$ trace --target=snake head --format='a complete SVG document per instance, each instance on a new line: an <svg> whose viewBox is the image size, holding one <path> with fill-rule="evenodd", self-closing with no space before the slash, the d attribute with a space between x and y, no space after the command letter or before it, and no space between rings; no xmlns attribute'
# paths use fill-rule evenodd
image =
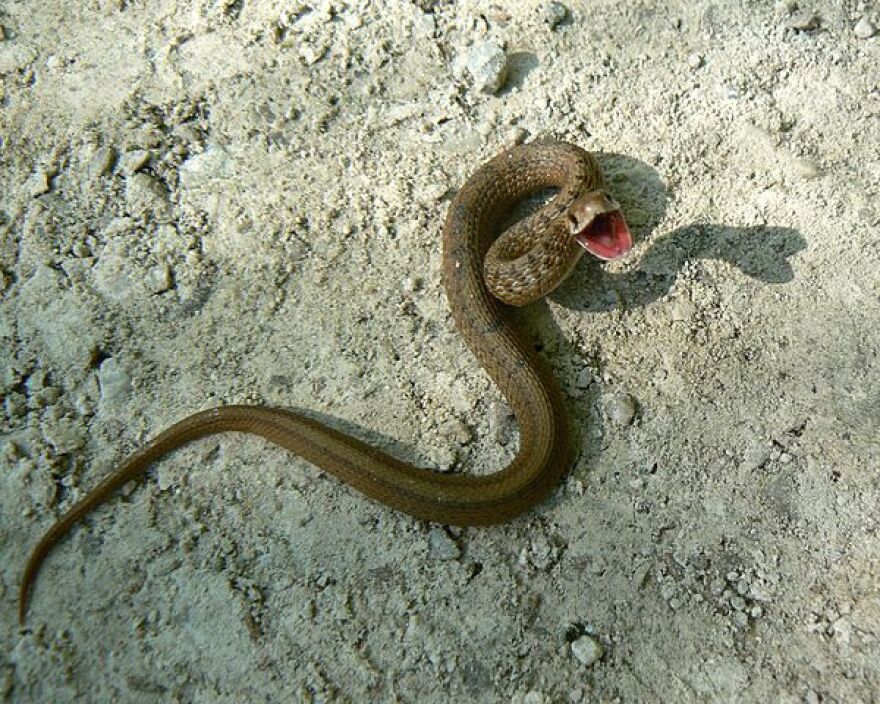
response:
<svg viewBox="0 0 880 704"><path fill-rule="evenodd" d="M591 254L602 260L613 260L626 254L633 246L632 237L618 204L608 193L602 190L596 190L581 195L571 204L566 214L570 232L578 243Z"/></svg>

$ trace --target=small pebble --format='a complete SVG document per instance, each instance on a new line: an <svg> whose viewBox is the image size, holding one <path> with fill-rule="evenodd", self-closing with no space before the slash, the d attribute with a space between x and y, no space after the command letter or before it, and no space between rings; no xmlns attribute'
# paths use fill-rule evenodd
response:
<svg viewBox="0 0 880 704"><path fill-rule="evenodd" d="M507 141L509 145L514 146L522 144L525 142L529 135L529 131L522 127L517 126L510 129L508 134Z"/></svg>
<svg viewBox="0 0 880 704"><path fill-rule="evenodd" d="M747 449L744 454L740 466L741 470L747 472L755 471L763 467L769 461L772 448L769 447L760 442L758 442Z"/></svg>
<svg viewBox="0 0 880 704"><path fill-rule="evenodd" d="M312 66L321 60L327 52L327 46L311 46L307 44L302 44L299 49L300 56L306 66Z"/></svg>
<svg viewBox="0 0 880 704"><path fill-rule="evenodd" d="M868 39L874 36L876 32L876 26L866 17L862 17L857 23L853 29L855 36L860 39Z"/></svg>
<svg viewBox="0 0 880 704"><path fill-rule="evenodd" d="M503 48L493 41L484 41L476 44L471 48L467 58L467 68L473 79L473 84L479 91L489 94L497 93L503 86L507 80L508 68L508 60Z"/></svg>
<svg viewBox="0 0 880 704"><path fill-rule="evenodd" d="M809 31L818 28L819 22L817 15L813 11L807 10L798 10L792 14L786 19L785 24L788 28L798 31Z"/></svg>
<svg viewBox="0 0 880 704"><path fill-rule="evenodd" d="M122 404L128 397L131 390L131 379L127 370L115 358L107 358L101 364L98 370L98 379L102 401L114 405Z"/></svg>
<svg viewBox="0 0 880 704"><path fill-rule="evenodd" d="M740 596L733 596L730 601L732 607L737 611L745 611L746 605L745 600Z"/></svg>
<svg viewBox="0 0 880 704"><path fill-rule="evenodd" d="M791 166L791 172L796 176L803 179L808 180L815 178L819 175L820 171L816 163L811 160L804 158L797 158L792 161Z"/></svg>
<svg viewBox="0 0 880 704"><path fill-rule="evenodd" d="M213 144L206 145L204 152L192 156L182 163L179 169L181 182L181 186L186 188L204 186L214 179L223 179L232 177L235 172L227 151L221 146Z"/></svg>
<svg viewBox="0 0 880 704"><path fill-rule="evenodd" d="M532 690L525 695L522 700L522 704L546 704L546 699L543 693L535 690Z"/></svg>
<svg viewBox="0 0 880 704"><path fill-rule="evenodd" d="M157 468L156 473L157 484L160 491L166 491L173 486L178 472L167 466L171 463L160 463L160 466Z"/></svg>
<svg viewBox="0 0 880 704"><path fill-rule="evenodd" d="M453 468L456 462L457 457L454 447L442 447L428 448L427 457L429 464L439 472L448 472Z"/></svg>
<svg viewBox="0 0 880 704"><path fill-rule="evenodd" d="M703 57L697 53L692 53L688 55L687 60L688 66L692 69L696 70L702 66L704 61Z"/></svg>
<svg viewBox="0 0 880 704"><path fill-rule="evenodd" d="M90 161L88 169L90 175L92 179L96 179L110 172L116 160L116 150L112 147L102 147L96 151Z"/></svg>
<svg viewBox="0 0 880 704"><path fill-rule="evenodd" d="M458 559L461 554L461 550L457 544L443 528L436 527L431 529L428 537L429 541L429 554L434 560L449 561Z"/></svg>
<svg viewBox="0 0 880 704"><path fill-rule="evenodd" d="M600 659L601 659L604 653L604 647L597 641L588 635L584 635L571 643L571 649L572 653L579 662L587 667L591 666Z"/></svg>
<svg viewBox="0 0 880 704"><path fill-rule="evenodd" d="M585 389L589 387L594 382L594 376L591 369L586 366L579 371L575 381L576 388Z"/></svg>
<svg viewBox="0 0 880 704"><path fill-rule="evenodd" d="M568 8L560 2L554 0L545 4L543 8L543 12L545 21L552 30L564 22L568 18L569 14Z"/></svg>
<svg viewBox="0 0 880 704"><path fill-rule="evenodd" d="M150 150L135 150L126 153L121 159L121 166L124 173L129 174L136 173L148 165L152 157Z"/></svg>
<svg viewBox="0 0 880 704"><path fill-rule="evenodd" d="M26 187L31 197L37 197L50 191L50 174L41 169L31 175L27 182Z"/></svg>
<svg viewBox="0 0 880 704"><path fill-rule="evenodd" d="M531 542L528 558L534 567L541 571L545 571L553 565L557 556L557 552L546 537L542 535L538 535Z"/></svg>
<svg viewBox="0 0 880 704"><path fill-rule="evenodd" d="M568 695L568 704L580 704L586 700L586 694L582 688L578 687L570 691Z"/></svg>
<svg viewBox="0 0 880 704"><path fill-rule="evenodd" d="M132 215L140 215L152 211L159 215L166 215L169 209L168 194L163 183L149 174L143 173L135 173L127 179L125 196Z"/></svg>
<svg viewBox="0 0 880 704"><path fill-rule="evenodd" d="M401 284L401 292L405 295L410 295L420 290L423 286L423 280L419 277L405 277Z"/></svg>
<svg viewBox="0 0 880 704"><path fill-rule="evenodd" d="M637 589L644 587L647 582L649 576L652 568L652 562L645 562L636 569L632 580Z"/></svg>
<svg viewBox="0 0 880 704"><path fill-rule="evenodd" d="M170 267L167 263L162 263L152 268L147 274L146 279L147 288L153 293L158 294L167 291L172 287L173 279Z"/></svg>
<svg viewBox="0 0 880 704"><path fill-rule="evenodd" d="M468 444L472 439L472 434L471 430L465 423L458 419L451 419L442 426L443 435L449 437L460 445Z"/></svg>
<svg viewBox="0 0 880 704"><path fill-rule="evenodd" d="M607 411L609 418L617 425L621 427L628 426L633 422L637 412L637 404L635 399L629 394L624 393L615 395L607 404Z"/></svg>

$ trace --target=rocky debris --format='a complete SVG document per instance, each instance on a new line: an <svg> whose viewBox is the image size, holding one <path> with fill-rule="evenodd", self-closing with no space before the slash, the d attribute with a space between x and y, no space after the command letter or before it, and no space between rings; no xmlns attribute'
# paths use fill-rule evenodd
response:
<svg viewBox="0 0 880 704"><path fill-rule="evenodd" d="M817 29L819 26L819 20L817 15L812 10L795 10L785 21L785 26L796 31L805 32Z"/></svg>
<svg viewBox="0 0 880 704"><path fill-rule="evenodd" d="M570 647L573 655L580 663L586 667L590 667L602 658L604 651L602 644L589 635L583 635L571 643Z"/></svg>
<svg viewBox="0 0 880 704"><path fill-rule="evenodd" d="M549 26L551 30L555 30L560 25L564 23L569 17L569 12L567 7L560 2L553 0L544 5L542 9L544 20Z"/></svg>
<svg viewBox="0 0 880 704"><path fill-rule="evenodd" d="M504 86L508 75L508 58L503 48L495 41L488 40L477 43L473 46L468 54L466 64L468 71L472 77L474 87L481 92L489 94L495 94Z"/></svg>
<svg viewBox="0 0 880 704"><path fill-rule="evenodd" d="M430 558L441 561L450 561L458 559L461 554L461 549L452 537L441 527L436 527L431 529L428 537L429 547Z"/></svg>
<svg viewBox="0 0 880 704"><path fill-rule="evenodd" d="M876 32L876 26L866 17L862 17L853 28L853 31L856 37L860 39L868 39L874 36Z"/></svg>
<svg viewBox="0 0 880 704"><path fill-rule="evenodd" d="M169 210L168 194L164 185L160 180L146 173L135 173L126 180L126 202L130 209L131 214L137 216L152 212L161 217L167 215Z"/></svg>
<svg viewBox="0 0 880 704"><path fill-rule="evenodd" d="M148 150L142 149L138 149L126 153L121 159L121 166L124 173L129 174L134 174L146 167L152 158L152 153Z"/></svg>
<svg viewBox="0 0 880 704"><path fill-rule="evenodd" d="M607 404L606 409L608 416L614 424L620 427L624 427L630 425L633 421L637 412L637 403L632 395L625 393L615 395Z"/></svg>
<svg viewBox="0 0 880 704"><path fill-rule="evenodd" d="M89 163L88 172L92 179L96 179L110 172L112 169L117 157L116 150L112 147L102 147L97 150L92 157Z"/></svg>
<svg viewBox="0 0 880 704"><path fill-rule="evenodd" d="M41 168L34 172L28 180L25 187L30 196L34 198L49 192L51 188L50 181L54 173L47 169Z"/></svg>
<svg viewBox="0 0 880 704"><path fill-rule="evenodd" d="M592 371L589 367L584 367L579 371L575 381L575 386L579 389L586 389L594 382L594 375Z"/></svg>
<svg viewBox="0 0 880 704"><path fill-rule="evenodd" d="M173 277L169 263L163 262L152 268L147 274L145 282L148 289L151 293L158 294L169 290L173 284Z"/></svg>
<svg viewBox="0 0 880 704"><path fill-rule="evenodd" d="M117 360L111 357L104 360L98 370L98 379L102 401L112 406L117 406L126 401L131 391L131 378L127 369Z"/></svg>

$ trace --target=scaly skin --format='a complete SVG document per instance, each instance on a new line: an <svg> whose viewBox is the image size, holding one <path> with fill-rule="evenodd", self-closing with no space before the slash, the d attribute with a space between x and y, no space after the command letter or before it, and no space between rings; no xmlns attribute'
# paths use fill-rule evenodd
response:
<svg viewBox="0 0 880 704"><path fill-rule="evenodd" d="M579 197L602 186L602 174L591 156L570 144L547 142L514 147L482 166L458 193L450 206L443 234L443 274L448 300L460 335L507 400L520 426L519 452L507 467L487 476L441 474L401 462L381 450L299 414L287 410L252 406L226 406L194 414L167 429L134 454L55 523L35 547L24 571L19 600L20 619L24 622L30 590L48 552L80 519L113 496L128 481L140 477L146 468L173 450L199 437L233 431L260 435L329 472L382 504L430 521L461 525L479 525L503 522L529 509L551 492L572 461L572 448L563 400L557 384L510 321L500 297L517 306L546 294L569 272L583 250L571 240L569 209ZM556 197L537 213L503 235L490 253L495 226L517 201L548 186L560 188Z"/></svg>

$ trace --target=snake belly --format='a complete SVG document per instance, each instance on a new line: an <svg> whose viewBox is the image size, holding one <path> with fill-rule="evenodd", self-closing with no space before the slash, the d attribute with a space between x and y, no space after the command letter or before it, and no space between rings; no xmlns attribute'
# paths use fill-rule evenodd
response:
<svg viewBox="0 0 880 704"><path fill-rule="evenodd" d="M20 618L24 620L29 593L41 564L51 549L77 522L167 453L197 438L229 431L258 435L297 454L384 505L432 522L460 525L485 525L506 521L529 509L552 492L573 459L566 410L558 385L510 319L509 308L496 297L506 293L519 304L545 294L548 285L568 272L581 252L559 226L566 208L579 194L602 185L602 175L591 155L575 146L558 142L539 142L508 149L478 169L456 195L449 209L443 233L443 278L449 305L460 335L510 405L519 426L519 451L507 466L491 474L478 476L440 473L410 465L358 439L296 412L269 407L230 405L196 413L171 426L125 460L113 473L65 513L47 532L33 550L23 576L19 602ZM507 239L498 240L499 251L490 251L498 224L517 203L537 191L553 187L559 191L545 207L512 229ZM491 293L483 269L495 264L497 273L491 283L496 288L506 286L512 290ZM510 262L504 251L519 255Z"/></svg>

